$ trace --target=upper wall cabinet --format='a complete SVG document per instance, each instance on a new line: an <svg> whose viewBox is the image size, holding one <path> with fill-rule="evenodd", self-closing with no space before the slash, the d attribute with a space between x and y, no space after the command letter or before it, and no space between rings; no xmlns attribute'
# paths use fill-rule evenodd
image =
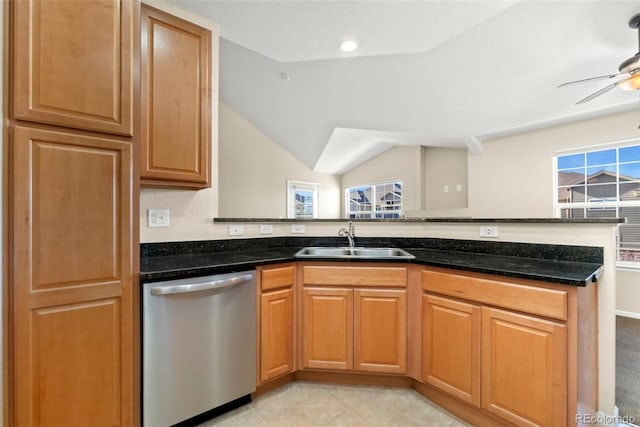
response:
<svg viewBox="0 0 640 427"><path fill-rule="evenodd" d="M141 81L142 115L141 176L143 185L194 188L210 188L211 166L211 31L143 4L141 30Z"/></svg>
<svg viewBox="0 0 640 427"><path fill-rule="evenodd" d="M14 55L13 115L16 119L108 133L127 135L132 135L132 61L134 0L60 1L18 0L13 2L14 36L13 55Z"/></svg>

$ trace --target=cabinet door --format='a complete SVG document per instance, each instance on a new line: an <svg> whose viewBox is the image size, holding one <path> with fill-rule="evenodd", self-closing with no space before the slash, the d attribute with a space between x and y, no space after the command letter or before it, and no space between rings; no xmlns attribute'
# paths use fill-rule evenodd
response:
<svg viewBox="0 0 640 427"><path fill-rule="evenodd" d="M355 369L360 371L377 372L406 373L407 345L407 333L406 320L407 316L406 303L406 290L387 290L355 289L354 329L354 359Z"/></svg>
<svg viewBox="0 0 640 427"><path fill-rule="evenodd" d="M114 140L17 127L14 131L10 148L12 201L11 208L11 309L14 403L14 426L84 426L95 425L128 426L133 425L133 324L131 255L132 249L132 221L130 185L132 164L130 144Z"/></svg>
<svg viewBox="0 0 640 427"><path fill-rule="evenodd" d="M344 370L353 370L353 290L338 288L303 288L303 319L302 346L303 368L314 368Z"/></svg>
<svg viewBox="0 0 640 427"><path fill-rule="evenodd" d="M211 92L210 86L211 32L203 28L143 4L142 9L141 36L141 96L142 100L141 175L143 184L204 188L210 186Z"/></svg>
<svg viewBox="0 0 640 427"><path fill-rule="evenodd" d="M480 408L480 368L481 306L425 294L422 303L423 339L422 344L423 348L422 357L423 381L475 406Z"/></svg>
<svg viewBox="0 0 640 427"><path fill-rule="evenodd" d="M260 382L294 371L294 349L293 338L294 334L293 321L294 314L293 289L284 290L266 293L261 295L260 332Z"/></svg>
<svg viewBox="0 0 640 427"><path fill-rule="evenodd" d="M482 408L517 425L557 426L566 424L567 401L566 326L558 323L496 309L482 307Z"/></svg>
<svg viewBox="0 0 640 427"><path fill-rule="evenodd" d="M20 0L12 2L14 21L13 30L15 35L13 49L13 84L14 116L18 119L82 129L128 135L132 135L132 75L133 17L137 2L129 0L63 1Z"/></svg>

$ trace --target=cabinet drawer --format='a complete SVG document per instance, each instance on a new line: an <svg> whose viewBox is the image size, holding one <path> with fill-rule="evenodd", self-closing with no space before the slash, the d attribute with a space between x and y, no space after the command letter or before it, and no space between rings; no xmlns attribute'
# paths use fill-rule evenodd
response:
<svg viewBox="0 0 640 427"><path fill-rule="evenodd" d="M403 267L359 267L325 266L303 266L303 279L305 285L344 286L373 286L396 287L407 287L407 269Z"/></svg>
<svg viewBox="0 0 640 427"><path fill-rule="evenodd" d="M278 268L273 268L262 270L261 275L261 287L262 291L292 286L294 282L294 266L285 266Z"/></svg>
<svg viewBox="0 0 640 427"><path fill-rule="evenodd" d="M567 291L544 288L452 274L429 271L422 271L422 285L424 290L487 304L557 319L567 320Z"/></svg>

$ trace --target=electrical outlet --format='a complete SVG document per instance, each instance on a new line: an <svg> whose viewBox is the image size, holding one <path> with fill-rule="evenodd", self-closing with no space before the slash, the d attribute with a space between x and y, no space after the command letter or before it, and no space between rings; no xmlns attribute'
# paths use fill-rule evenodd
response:
<svg viewBox="0 0 640 427"><path fill-rule="evenodd" d="M273 228L271 224L261 224L259 230L260 234L272 234L273 230Z"/></svg>
<svg viewBox="0 0 640 427"><path fill-rule="evenodd" d="M443 188L443 192L449 192L449 187L448 185L444 185Z"/></svg>
<svg viewBox="0 0 640 427"><path fill-rule="evenodd" d="M148 209L148 227L152 228L161 227L170 227L169 218L169 209Z"/></svg>
<svg viewBox="0 0 640 427"><path fill-rule="evenodd" d="M461 184L457 184L456 186L456 190L457 192L461 192L462 190L462 186Z"/></svg>
<svg viewBox="0 0 640 427"><path fill-rule="evenodd" d="M293 224L291 227L291 233L301 234L305 233L305 225L303 224Z"/></svg>
<svg viewBox="0 0 640 427"><path fill-rule="evenodd" d="M239 236L244 234L244 227L241 225L230 225L228 228L228 232L229 236Z"/></svg>
<svg viewBox="0 0 640 427"><path fill-rule="evenodd" d="M481 226L480 229L480 237L496 238L499 237L498 231L498 227L496 226Z"/></svg>

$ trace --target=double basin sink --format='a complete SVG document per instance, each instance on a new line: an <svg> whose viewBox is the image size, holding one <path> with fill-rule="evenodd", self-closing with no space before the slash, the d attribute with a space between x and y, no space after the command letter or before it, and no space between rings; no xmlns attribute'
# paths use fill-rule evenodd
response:
<svg viewBox="0 0 640 427"><path fill-rule="evenodd" d="M329 258L352 259L414 259L415 256L401 249L397 248L358 247L304 247L294 255L299 258Z"/></svg>

